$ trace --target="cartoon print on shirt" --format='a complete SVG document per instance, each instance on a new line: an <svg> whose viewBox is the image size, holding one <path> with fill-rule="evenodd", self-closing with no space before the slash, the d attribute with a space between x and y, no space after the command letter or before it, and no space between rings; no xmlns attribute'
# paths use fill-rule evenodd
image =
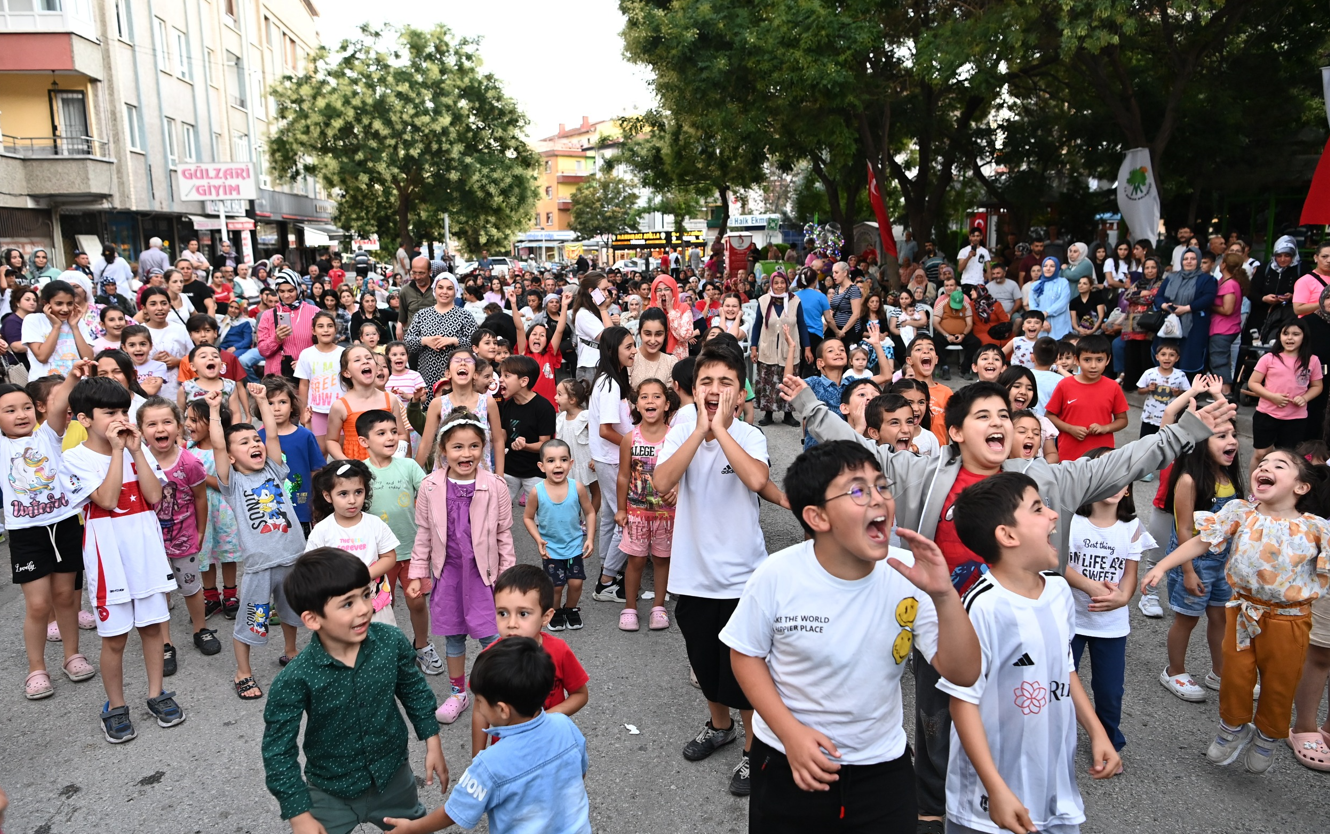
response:
<svg viewBox="0 0 1330 834"><path fill-rule="evenodd" d="M271 478L251 490L243 493L245 504L246 516L252 528L261 534L272 532L286 532L291 528L284 512L281 498L283 493L282 485Z"/></svg>
<svg viewBox="0 0 1330 834"><path fill-rule="evenodd" d="M909 596L898 603L895 614L897 623L902 627L902 631L898 634L893 643L892 656L897 665L901 664L910 653L913 643L913 627L919 607L917 599Z"/></svg>
<svg viewBox="0 0 1330 834"><path fill-rule="evenodd" d="M48 455L35 448L25 448L11 459L9 478L12 497L10 513L14 518L36 517L69 505L69 498L55 488L57 472ZM73 486L77 487L77 478L70 476Z"/></svg>

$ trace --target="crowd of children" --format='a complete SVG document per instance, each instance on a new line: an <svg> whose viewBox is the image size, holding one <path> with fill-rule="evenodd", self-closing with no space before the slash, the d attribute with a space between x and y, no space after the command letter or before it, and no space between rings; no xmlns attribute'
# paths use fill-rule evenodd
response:
<svg viewBox="0 0 1330 834"><path fill-rule="evenodd" d="M1241 474L1233 414L1216 378L1188 379L1167 339L1137 384L1144 397L1139 440L1118 443L1129 409L1120 384L1104 375L1113 350L1098 334L1064 344L1041 335L1043 315L1027 314L1015 340L975 350L970 369L978 380L956 390L935 380L939 348L925 332L912 337L899 364L875 326L856 347L829 337L812 349L817 376L798 378L796 339L779 392L803 426L805 449L774 484L766 435L753 422L739 297L726 295L696 357L671 353L667 310L648 306L629 329L603 327L594 372L558 381L569 295L556 318L527 325L511 293L515 345L484 329L451 354L443 380L429 393L400 342L338 344L336 316L320 311L290 379L275 375L245 386L211 321L167 324L170 296L145 293L146 326L109 315L95 349L67 330L69 295L53 280L40 342L66 364L28 386L0 385L0 443L12 464L4 520L25 608L26 698L55 693L43 650L54 629L70 682L102 676L101 730L112 744L135 738L122 664L130 631L141 636L148 711L162 729L185 722L186 710L164 683L178 668L167 597L179 590L200 657L222 652L210 616L232 618L233 690L244 701L266 700L262 751L268 786L295 832L348 832L365 821L400 833L488 823L497 831L590 831L586 742L572 717L588 703L590 675L558 632L582 629L586 570L599 570L590 597L619 605L618 630L640 632L639 601L648 599L647 632L678 628L708 714L681 754L696 762L743 737L728 789L749 799L749 831L1074 832L1086 820L1076 776L1077 724L1086 731L1093 779L1122 773L1129 602L1165 580L1172 617L1161 684L1184 701L1219 690L1219 725L1206 758L1264 773L1285 741L1303 765L1330 772L1330 731L1315 722L1330 669L1330 468L1289 447L1308 439L1305 404L1321 394L1321 368L1295 322L1247 382L1259 402L1249 478ZM426 746L426 784L450 785L440 734L470 709L471 759L442 806L428 812L408 762L407 722ZM806 541L769 555L758 516L762 499L792 511ZM1200 682L1187 671L1187 643L1204 616L1212 665ZM262 681L252 657L281 625L280 673ZM1131 485L1159 477L1155 518L1137 520ZM79 628L92 625L101 641L100 670L79 652ZM515 514L533 543L540 565L517 564ZM900 688L912 669L915 711L912 756ZM183 362L158 347L185 334L193 343ZM97 616L81 622L84 585ZM1090 694L1077 672L1088 648ZM393 611L400 593L411 631ZM441 699L428 682L447 672Z"/></svg>

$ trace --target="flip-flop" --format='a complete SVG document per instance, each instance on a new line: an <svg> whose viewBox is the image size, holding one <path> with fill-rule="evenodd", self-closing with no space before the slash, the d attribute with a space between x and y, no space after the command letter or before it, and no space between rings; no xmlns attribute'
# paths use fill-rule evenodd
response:
<svg viewBox="0 0 1330 834"><path fill-rule="evenodd" d="M1287 742L1299 763L1312 770L1324 772L1330 772L1330 746L1321 731L1305 733L1292 733L1287 737Z"/></svg>
<svg viewBox="0 0 1330 834"><path fill-rule="evenodd" d="M250 676L237 681L233 681L233 685L239 698L244 701L254 701L262 698L264 694L253 677ZM252 691L258 691L258 695L246 695Z"/></svg>

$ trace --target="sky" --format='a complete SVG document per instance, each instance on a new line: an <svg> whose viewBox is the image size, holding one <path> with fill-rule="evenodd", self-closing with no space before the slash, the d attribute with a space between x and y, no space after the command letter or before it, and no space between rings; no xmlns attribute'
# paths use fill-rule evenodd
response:
<svg viewBox="0 0 1330 834"><path fill-rule="evenodd" d="M321 16L316 21L323 41L331 46L357 34L356 27L366 20L367 10L374 9L373 23L429 27L442 22L457 35L481 38L479 49L485 69L498 77L505 89L529 117L528 136L536 139L556 133L560 122L573 127L584 115L595 121L641 112L653 105L649 71L624 60L620 35L624 22L615 0L578 0L569 4L542 0L444 0L422 4L419 0L313 0Z"/></svg>

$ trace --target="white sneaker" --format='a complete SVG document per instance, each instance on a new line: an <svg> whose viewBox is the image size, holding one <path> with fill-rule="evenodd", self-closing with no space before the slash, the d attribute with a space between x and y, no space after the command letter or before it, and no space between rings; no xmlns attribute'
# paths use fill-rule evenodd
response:
<svg viewBox="0 0 1330 834"><path fill-rule="evenodd" d="M1236 730L1230 730L1221 723L1216 736L1207 749L1207 759L1213 764L1220 766L1227 766L1236 760L1251 741L1256 732L1253 725L1249 723L1244 725Z"/></svg>
<svg viewBox="0 0 1330 834"><path fill-rule="evenodd" d="M1206 688L1210 689L1214 691L1219 691L1221 686L1221 676L1217 675L1212 671L1206 674L1204 681Z"/></svg>
<svg viewBox="0 0 1330 834"><path fill-rule="evenodd" d="M1199 685L1189 673L1184 672L1178 675L1169 675L1167 668L1160 673L1159 681L1170 691L1182 700L1190 702L1202 702L1206 700L1205 690Z"/></svg>
<svg viewBox="0 0 1330 834"><path fill-rule="evenodd" d="M425 647L416 650L416 664L425 675L440 675L444 670L444 663L437 653L432 643L428 643Z"/></svg>
<svg viewBox="0 0 1330 834"><path fill-rule="evenodd" d="M1143 615L1150 618L1162 618L1164 612L1156 595L1142 595L1138 602L1138 608Z"/></svg>

